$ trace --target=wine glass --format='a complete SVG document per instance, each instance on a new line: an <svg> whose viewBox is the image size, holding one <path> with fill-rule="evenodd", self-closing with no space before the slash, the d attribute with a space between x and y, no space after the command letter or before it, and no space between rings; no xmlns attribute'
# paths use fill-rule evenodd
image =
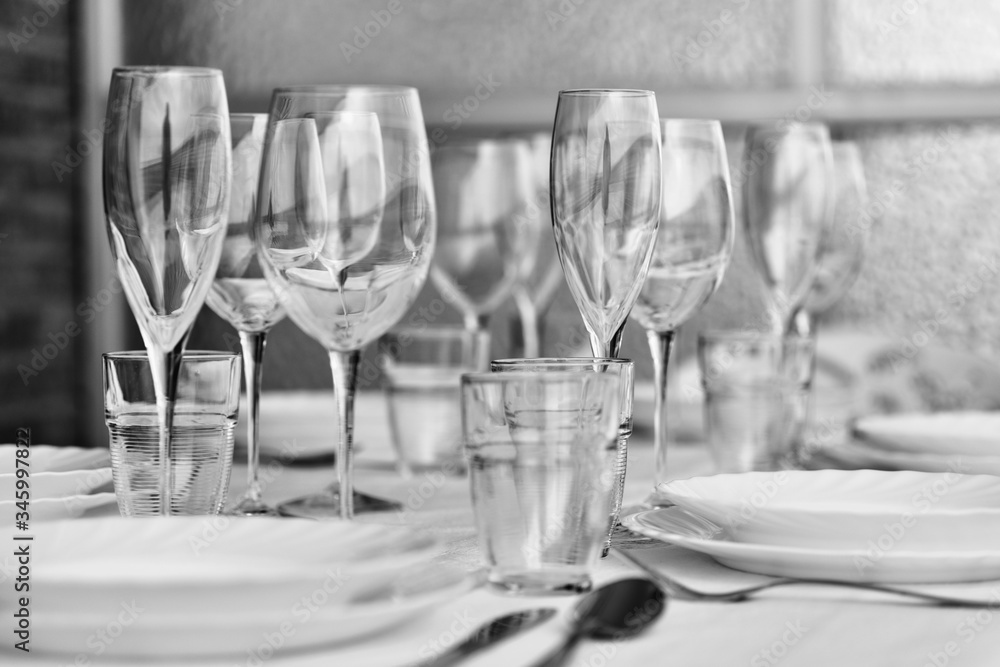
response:
<svg viewBox="0 0 1000 667"><path fill-rule="evenodd" d="M834 141L832 145L833 173L833 210L830 227L821 239L816 273L812 286L796 319L796 325L799 333L806 334L814 330L816 318L840 300L853 285L861 271L868 237L868 228L859 224L858 216L867 206L867 187L859 149L853 141Z"/></svg>
<svg viewBox="0 0 1000 667"><path fill-rule="evenodd" d="M779 123L773 126L753 126L747 132L743 162L752 166L747 177L744 197L743 217L753 260L770 296L769 313L775 328L780 334L791 331L796 316L813 284L821 240L829 223L831 198L829 185L832 172L831 144L827 127L819 123Z"/></svg>
<svg viewBox="0 0 1000 667"><path fill-rule="evenodd" d="M734 226L730 180L726 150L720 122L715 120L663 119L661 123L662 145L662 195L659 227L649 269L631 315L646 330L655 370L655 404L654 427L655 484L667 481L666 376L672 345L677 328L703 306L719 285L732 254Z"/></svg>
<svg viewBox="0 0 1000 667"><path fill-rule="evenodd" d="M466 329L489 331L489 316L510 296L521 264L534 255L540 231L536 220L530 214L535 193L532 157L528 143L518 138L455 140L436 148L431 158L438 214L437 248L431 269L431 279L444 296L463 312Z"/></svg>
<svg viewBox="0 0 1000 667"><path fill-rule="evenodd" d="M551 210L549 196L549 159L551 151L551 133L535 133L527 138L532 156L535 197L526 210L531 220L540 229L534 252L526 253L521 257L512 294L518 317L512 319L514 347L526 358L536 358L541 355L542 341L542 317L554 300L557 292L564 280L562 270L558 260L554 236L551 231Z"/></svg>
<svg viewBox="0 0 1000 667"><path fill-rule="evenodd" d="M551 157L551 206L556 245L566 279L589 334L594 357L617 357L624 324L642 286L652 253L659 218L661 179L661 138L655 96L650 91L632 90L561 90L554 123Z"/></svg>
<svg viewBox="0 0 1000 667"><path fill-rule="evenodd" d="M392 86L307 86L277 89L273 93L262 161L257 220L252 230L265 273L294 323L328 349L340 421L340 437L336 461L338 486L279 506L282 513L300 516L351 518L356 512L396 509L398 504L353 492L353 406L360 350L395 324L414 301L427 275L433 253L436 221L428 147L419 98L416 89Z"/></svg>
<svg viewBox="0 0 1000 667"><path fill-rule="evenodd" d="M109 93L103 160L103 196L112 254L130 307L136 319L148 353L157 402L159 505L162 516L181 511L172 501L172 436L177 382L183 350L192 325L210 290L223 246L230 195L231 153L228 105L222 74L220 70L197 68L124 67L113 70ZM187 416L178 428L193 428Z"/></svg>
<svg viewBox="0 0 1000 667"><path fill-rule="evenodd" d="M207 302L213 311L236 328L241 342L247 398L248 468L247 491L230 512L237 515L278 515L274 508L263 502L258 478L259 462L259 402L263 360L267 332L286 315L276 294L264 278L250 234L250 227L255 219L261 155L267 122L267 114L231 114L229 120L232 139L232 175L228 221L222 255Z"/></svg>

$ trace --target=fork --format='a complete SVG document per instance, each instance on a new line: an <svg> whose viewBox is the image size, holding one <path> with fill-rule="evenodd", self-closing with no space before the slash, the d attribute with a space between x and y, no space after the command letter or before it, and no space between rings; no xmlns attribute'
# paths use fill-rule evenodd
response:
<svg viewBox="0 0 1000 667"><path fill-rule="evenodd" d="M663 587L672 596L678 599L688 601L737 602L749 600L754 593L777 587L792 585L825 585L871 591L911 598L939 606L961 608L991 608L997 606L997 601L990 602L964 599L899 588L880 584L821 579L776 578L764 583L726 592L709 592L696 590L647 565L634 556L619 548L611 548L619 557L640 569Z"/></svg>

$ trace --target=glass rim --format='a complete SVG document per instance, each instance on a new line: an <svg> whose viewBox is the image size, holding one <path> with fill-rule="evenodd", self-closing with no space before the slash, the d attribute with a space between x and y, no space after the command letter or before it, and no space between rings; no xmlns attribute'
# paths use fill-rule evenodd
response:
<svg viewBox="0 0 1000 667"><path fill-rule="evenodd" d="M779 342L783 344L815 344L815 339L812 335L790 334L783 334L768 332L732 330L705 330L698 333L697 339L699 347L709 342Z"/></svg>
<svg viewBox="0 0 1000 667"><path fill-rule="evenodd" d="M113 69L112 76L125 78L151 76L170 76L213 77L217 76L221 77L223 73L221 69L215 68L188 66L118 66Z"/></svg>
<svg viewBox="0 0 1000 667"><path fill-rule="evenodd" d="M550 384L572 382L584 379L588 381L593 380L600 382L615 382L619 379L611 375L597 374L575 374L557 373L542 371L529 371L525 370L503 373L477 371L462 374L461 383L463 387L471 385L494 384L511 383L521 381L538 381L545 384Z"/></svg>
<svg viewBox="0 0 1000 667"><path fill-rule="evenodd" d="M801 121L788 121L782 117L771 121L757 121L746 124L746 135L758 135L813 134L817 133L829 136L829 124L819 120Z"/></svg>
<svg viewBox="0 0 1000 667"><path fill-rule="evenodd" d="M655 97L655 93L651 90L637 89L589 88L576 88L572 89L564 89L559 91L559 97L570 97L574 96L585 97Z"/></svg>
<svg viewBox="0 0 1000 667"><path fill-rule="evenodd" d="M255 120L261 118L265 119L269 117L269 113L251 112L239 112L235 113L230 113L229 117L243 120L247 119L251 119Z"/></svg>
<svg viewBox="0 0 1000 667"><path fill-rule="evenodd" d="M596 364L634 366L634 361L629 359L602 357L540 357L538 358L504 358L491 360L490 365L501 365L514 367L522 365L583 366Z"/></svg>
<svg viewBox="0 0 1000 667"><path fill-rule="evenodd" d="M343 95L351 91L364 92L374 95L381 95L418 94L417 88L411 86L388 84L302 84L277 87L272 90L272 97L282 95L321 95L328 96Z"/></svg>
<svg viewBox="0 0 1000 667"><path fill-rule="evenodd" d="M182 363L189 360L204 361L225 361L240 357L240 353L215 350L185 350L182 355ZM125 351L106 352L102 353L102 358L106 361L123 361L148 360L148 351L144 350L127 350Z"/></svg>
<svg viewBox="0 0 1000 667"><path fill-rule="evenodd" d="M471 146L473 147L497 145L504 147L522 145L530 149L530 140L527 135L519 136L514 135L502 136L480 137L466 135L449 138L448 141L439 145L434 148L435 151L447 150L450 147L466 148Z"/></svg>

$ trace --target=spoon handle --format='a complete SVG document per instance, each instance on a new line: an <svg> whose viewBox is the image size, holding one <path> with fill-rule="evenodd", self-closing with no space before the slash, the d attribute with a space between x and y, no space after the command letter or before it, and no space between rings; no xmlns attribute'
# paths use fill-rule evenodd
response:
<svg viewBox="0 0 1000 667"><path fill-rule="evenodd" d="M575 629L567 636L562 645L533 665L533 667L560 667L567 664L572 653L581 639L583 638L583 634L579 629Z"/></svg>

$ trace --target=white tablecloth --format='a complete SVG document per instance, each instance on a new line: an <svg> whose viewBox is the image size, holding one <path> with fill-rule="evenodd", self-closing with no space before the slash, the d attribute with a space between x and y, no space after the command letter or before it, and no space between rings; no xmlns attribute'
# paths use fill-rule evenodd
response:
<svg viewBox="0 0 1000 667"><path fill-rule="evenodd" d="M643 636L620 642L583 642L571 664L598 667L603 665L750 666L889 666L1000 665L1000 619L995 611L936 608L881 598L864 597L834 589L792 588L775 590L758 599L738 604L670 601L667 611ZM384 635L352 644L292 655L278 653L263 661L258 650L221 661L157 662L195 667L217 665L304 667L415 665L439 647L450 645L481 622L506 612L533 606L551 606L566 610L574 601L569 598L519 598L502 596L480 587L442 607ZM408 508L392 519L434 532L448 545L443 558L471 570L480 565L472 522L467 480L423 475L404 481L387 466L388 433L381 400L375 394L361 398L356 435L368 450L358 457L357 487L404 501ZM489 665L528 665L559 643L567 614L562 619L526 633L468 661L470 667ZM277 502L323 486L332 478L331 469L287 466L273 471L264 495ZM630 448L626 503L639 501L650 490L652 466L651 445L647 434L634 435ZM678 445L672 455L675 476L686 477L710 471L706 453L696 445ZM701 557L673 546L645 550L639 555L651 562L676 563ZM54 657L34 654L28 658L1 654L0 665L71 665L75 656ZM601 562L594 576L597 584L637 572L612 557ZM137 664L133 661L115 662L89 653L81 646L86 665ZM234 468L231 494L234 498L244 487L245 467Z"/></svg>

